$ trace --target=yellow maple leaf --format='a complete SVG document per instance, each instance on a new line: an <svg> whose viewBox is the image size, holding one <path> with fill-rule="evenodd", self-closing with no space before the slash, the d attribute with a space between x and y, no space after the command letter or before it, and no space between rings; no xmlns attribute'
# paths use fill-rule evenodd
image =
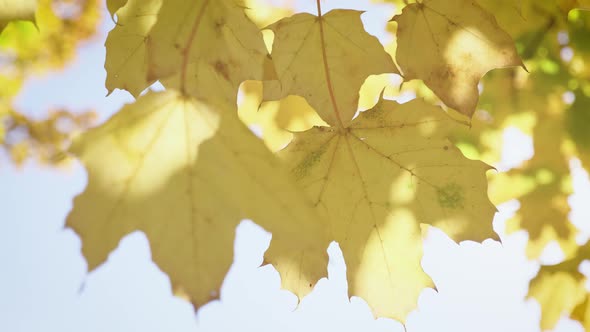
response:
<svg viewBox="0 0 590 332"><path fill-rule="evenodd" d="M86 133L74 143L71 150L82 162L88 171L88 185L85 191L75 199L73 209L67 219L67 226L73 228L82 240L82 250L91 271L104 262L123 236L137 230L145 232L150 242L154 262L169 275L175 292L185 294L197 308L219 294L219 288L232 262L234 231L241 219L250 218L273 233L272 253L265 256L266 261L275 264L284 278L282 283L301 296L309 292L318 279L326 275L328 237L325 224L315 213L312 205L298 189L276 157L242 124L231 107L213 107L173 91L149 93L124 108L104 124ZM299 259L302 252L307 253L306 265L301 265Z"/></svg>
<svg viewBox="0 0 590 332"><path fill-rule="evenodd" d="M274 78L274 67L270 58L259 29L247 16L235 0L204 0L198 1L176 0L167 0L159 12L158 19L150 34L150 43L148 43L149 65L148 77L161 79L175 75L168 84L195 96L207 99L218 98L235 102L239 84L248 79L261 80ZM178 19L180 14L183 19Z"/></svg>
<svg viewBox="0 0 590 332"><path fill-rule="evenodd" d="M497 238L491 223L495 210L487 196L487 182L485 174L490 167L482 162L467 159L445 138L458 124L439 108L418 99L404 104L382 100L372 109L361 113L348 128L316 127L308 131L296 134L294 140L281 154L292 168L292 173L321 211L329 217L332 234L342 249L347 267L350 296L360 296L368 302L376 316L391 317L403 321L408 313L415 307L418 296L423 288L433 286L431 279L424 273L420 265L422 255L421 224L439 227L456 241L469 240L481 241L487 238Z"/></svg>
<svg viewBox="0 0 590 332"><path fill-rule="evenodd" d="M206 99L214 98L226 101L235 101L239 84L248 79L256 79L273 78L274 70L260 31L247 17L240 6L233 0L201 0L197 1L179 0L129 0L125 6L117 11L119 20L117 25L110 33L106 43L107 55L105 66L107 70L107 88L110 92L115 88L124 88L136 96L157 79L166 79L166 85L178 88L182 91Z"/></svg>
<svg viewBox="0 0 590 332"><path fill-rule="evenodd" d="M590 315L588 311L588 303L590 296L585 286L586 278L583 274L579 272L579 266L585 260L590 259L590 241L584 245L578 248L577 253L567 260L559 264L551 266L543 266L535 278L531 281L529 295L534 298L540 303L542 313L541 326L542 330L553 329L562 315L572 315L572 318L579 320L586 327L590 326Z"/></svg>
<svg viewBox="0 0 590 332"><path fill-rule="evenodd" d="M147 79L148 63L146 44L149 39L149 33L157 20L157 15L162 4L162 0L130 0L122 7L117 10L117 25L110 31L105 43L106 51L105 69L107 73L105 85L110 94L116 88L128 90L136 98L147 87L155 81Z"/></svg>
<svg viewBox="0 0 590 332"><path fill-rule="evenodd" d="M2 31L8 22L16 20L23 20L34 21L35 17L35 13L37 8L37 4L38 0L0 0L0 32Z"/></svg>
<svg viewBox="0 0 590 332"><path fill-rule="evenodd" d="M470 117L475 111L479 98L478 84L483 75L491 69L514 66L524 66L518 55L512 38L499 27L493 16L478 5L474 0L425 0L405 6L401 15L396 15L392 20L397 22L397 47L396 58L406 80L420 79L448 106Z"/></svg>
<svg viewBox="0 0 590 332"><path fill-rule="evenodd" d="M369 75L398 72L391 58L376 38L370 35L364 30L360 16L362 12L351 10L333 10L324 15L317 16L305 13L297 14L274 23L268 27L275 35L271 53L279 80L264 82L264 100L277 100L292 94L304 97L326 123L331 125L345 127L349 124L357 110L359 98L359 89Z"/></svg>

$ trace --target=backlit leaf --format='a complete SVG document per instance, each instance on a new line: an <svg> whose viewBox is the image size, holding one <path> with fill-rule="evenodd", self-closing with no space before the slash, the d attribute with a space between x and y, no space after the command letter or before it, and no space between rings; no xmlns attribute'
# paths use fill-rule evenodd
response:
<svg viewBox="0 0 590 332"><path fill-rule="evenodd" d="M368 76L383 73L398 73L392 60L377 39L366 32L360 19L362 12L350 10L333 10L320 17L305 13L297 14L274 23L268 27L275 34L272 55L279 81L265 82L264 93L264 100L277 100L292 94L304 97L313 108L319 113L320 117L330 125L347 127L357 110L359 98L359 89Z"/></svg>
<svg viewBox="0 0 590 332"><path fill-rule="evenodd" d="M91 271L103 263L125 235L138 230L146 234L150 242L154 262L169 275L175 292L185 294L197 308L219 295L219 289L232 261L235 228L242 218L250 218L273 233L272 255L267 255L266 261L275 264L284 277L283 284L302 296L310 290L318 279L326 275L328 237L321 219L314 213L312 206L285 174L282 165L238 119L231 107L213 107L172 91L159 93L149 93L123 109L103 125L88 132L75 142L72 151L82 162L88 171L88 187L75 199L73 209L67 220L67 226L73 228L82 238L82 250ZM306 265L301 265L299 259L303 252L307 254Z"/></svg>
<svg viewBox="0 0 590 332"><path fill-rule="evenodd" d="M401 68L405 80L420 79L448 106L470 117L474 114L478 101L478 84L483 75L491 69L522 65L511 37L499 27L493 16L478 5L475 1L465 0L425 0L405 6L402 13L392 19L397 22L397 48L396 59Z"/></svg>
<svg viewBox="0 0 590 332"><path fill-rule="evenodd" d="M148 64L148 57L146 45L149 40L149 33L157 20L159 11L163 0L129 0L126 5L118 10L117 14L118 18L117 25L109 34L105 43L106 51L105 67L107 74L105 85L110 94L116 88L128 90L136 98L147 87L152 84L154 80L148 80L147 76Z"/></svg>
<svg viewBox="0 0 590 332"><path fill-rule="evenodd" d="M115 88L126 89L136 96L157 79L167 79L166 85L173 86L198 97L234 102L240 82L251 79L273 78L274 71L260 32L234 0L201 0L197 1L181 0L129 0L125 6L117 12L119 18L117 26L112 30L107 41L107 58L105 66L107 70L107 88L110 92Z"/></svg>
<svg viewBox="0 0 590 332"><path fill-rule="evenodd" d="M376 316L391 317L403 321L408 313L415 308L418 296L424 288L433 286L431 279L424 273L420 265L422 254L421 225L431 225L441 228L456 241L469 240L481 241L487 238L496 238L491 222L495 209L487 197L486 164L465 158L445 137L458 125L440 109L421 100L415 100L401 105L391 101L382 100L372 109L363 113L346 129L319 127L295 135L294 141L281 153L291 167L292 173L321 211L329 217L332 233L342 249L347 268L350 296L359 296L368 302Z"/></svg>
<svg viewBox="0 0 590 332"><path fill-rule="evenodd" d="M160 79L174 76L172 86L176 86L190 94L208 99L213 98L235 102L239 84L248 79L262 80L275 78L274 68L271 62L260 31L246 15L236 0L202 0L198 1L180 0L166 0L159 13L157 22L150 33L148 78Z"/></svg>

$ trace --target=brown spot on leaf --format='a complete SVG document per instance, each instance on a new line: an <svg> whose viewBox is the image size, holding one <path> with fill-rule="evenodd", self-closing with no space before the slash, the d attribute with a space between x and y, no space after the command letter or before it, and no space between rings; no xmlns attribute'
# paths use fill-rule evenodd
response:
<svg viewBox="0 0 590 332"><path fill-rule="evenodd" d="M222 28L226 23L224 19L222 18L218 19L220 20L215 21L214 26L215 31L219 34L221 34Z"/></svg>
<svg viewBox="0 0 590 332"><path fill-rule="evenodd" d="M228 66L227 64L219 60L214 63L214 68L216 72L222 76L228 81L230 80Z"/></svg>

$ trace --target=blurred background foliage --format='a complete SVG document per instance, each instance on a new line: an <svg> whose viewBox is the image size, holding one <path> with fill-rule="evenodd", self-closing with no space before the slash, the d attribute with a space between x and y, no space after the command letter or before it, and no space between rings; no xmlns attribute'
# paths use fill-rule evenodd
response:
<svg viewBox="0 0 590 332"><path fill-rule="evenodd" d="M33 158L43 163L55 164L63 160L63 153L72 134L88 127L94 122L94 111L75 112L65 109L48 109L43 112L45 116L40 118L24 115L32 113L27 110L15 109L14 102L21 89L26 78L61 69L75 58L77 49L80 44L95 34L101 18L101 0L39 0L34 15L27 20L17 20L5 24L0 34L0 146L7 152L14 163L21 164L28 158Z"/></svg>
<svg viewBox="0 0 590 332"><path fill-rule="evenodd" d="M537 260L550 242L557 242L563 253L564 262L556 265L543 267L531 286L531 294L541 303L543 310L542 328L552 328L561 314L570 315L584 324L590 331L590 300L585 284L587 279L579 271L579 265L590 258L588 239L570 220L570 206L567 199L573 192L571 164L578 159L586 170L590 170L590 10L590 1L578 0L479 0L482 6L495 15L499 25L512 36L529 72L519 68L495 70L486 75L480 85L481 94L478 109L470 123L454 134L453 140L468 157L482 160L491 165L499 165L502 155L502 148L506 145L504 132L509 128L515 128L533 138L534 156L518 166L489 173L489 193L493 202L499 204L516 199L521 203L516 216L506 224L508 233L525 229L529 235L528 256ZM14 101L27 77L62 68L76 56L76 48L95 33L100 22L101 0L40 0L33 21L14 21L4 25L0 37L0 143L17 165L30 157L49 164L58 164L72 135L92 125L95 118L93 111L73 112L66 109L48 109L42 119L24 115L27 111L14 109ZM291 96L283 100L262 103L262 85L258 82L244 82L238 95L239 116L275 152L290 142L293 131L301 131L324 123L302 97ZM360 93L359 111L371 108L382 91L386 98L415 95L445 107L430 90L417 80L401 84L401 79L393 75L380 75L368 78ZM274 6L263 0L246 0L246 13L261 28L293 13L294 1L273 1ZM395 60L395 23L384 23L386 49ZM107 5L112 14L124 4L125 0L108 0ZM396 14L404 7L404 1L373 1L396 4ZM272 32L263 31L267 47L272 48ZM452 110L446 110L464 123L470 121Z"/></svg>

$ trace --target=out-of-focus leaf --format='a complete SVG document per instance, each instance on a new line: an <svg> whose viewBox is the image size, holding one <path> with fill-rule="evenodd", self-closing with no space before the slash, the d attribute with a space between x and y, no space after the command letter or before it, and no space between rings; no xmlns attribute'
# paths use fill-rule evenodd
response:
<svg viewBox="0 0 590 332"><path fill-rule="evenodd" d="M35 12L37 8L37 4L38 0L0 0L0 32L5 27L8 22L16 20L25 20L34 21L35 16Z"/></svg>

